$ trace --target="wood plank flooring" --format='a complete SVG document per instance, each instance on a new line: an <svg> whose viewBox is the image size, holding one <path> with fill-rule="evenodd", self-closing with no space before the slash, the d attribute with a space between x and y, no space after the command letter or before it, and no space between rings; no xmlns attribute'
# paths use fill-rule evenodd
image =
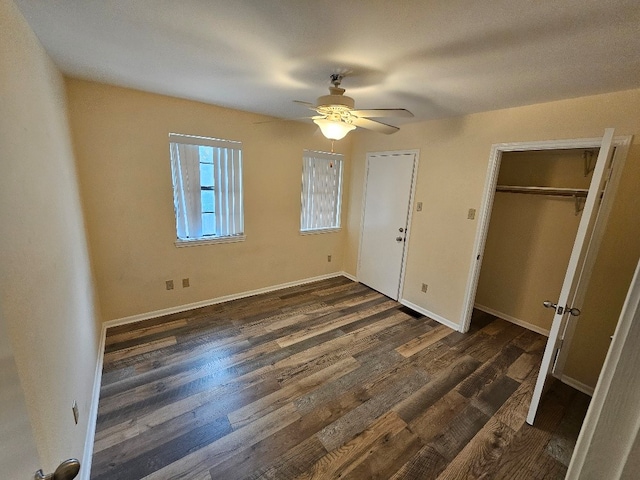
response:
<svg viewBox="0 0 640 480"><path fill-rule="evenodd" d="M546 338L481 312L475 312L470 333L461 334L413 312L373 290L341 277L108 329L91 479L195 479L218 480L265 479L563 479L590 398L558 382L545 395L535 428L524 422Z"/></svg>

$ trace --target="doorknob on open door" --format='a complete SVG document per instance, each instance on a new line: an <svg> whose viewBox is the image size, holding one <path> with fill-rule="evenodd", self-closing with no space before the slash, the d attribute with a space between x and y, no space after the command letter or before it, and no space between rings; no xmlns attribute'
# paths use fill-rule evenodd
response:
<svg viewBox="0 0 640 480"><path fill-rule="evenodd" d="M559 307L555 304L550 301L544 301L542 305L546 308L552 308L556 310L557 314L562 314L563 312L568 313L573 316L579 316L581 313L580 309L576 308L564 307Z"/></svg>
<svg viewBox="0 0 640 480"><path fill-rule="evenodd" d="M403 237L402 236L398 236L397 238L396 236L396 240L397 242L401 242L403 241Z"/></svg>
<svg viewBox="0 0 640 480"><path fill-rule="evenodd" d="M71 480L76 477L80 469L80 463L77 459L73 458L64 461L59 465L53 473L46 475L45 476L42 470L37 471L34 476L34 480Z"/></svg>

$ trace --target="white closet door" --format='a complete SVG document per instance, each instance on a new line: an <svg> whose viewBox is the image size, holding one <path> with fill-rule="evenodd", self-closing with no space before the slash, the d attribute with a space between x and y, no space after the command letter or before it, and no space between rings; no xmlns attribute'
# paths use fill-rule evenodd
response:
<svg viewBox="0 0 640 480"><path fill-rule="evenodd" d="M581 273L587 254L592 255L598 254L593 249L589 250L588 246L597 215L600 196L606 180L605 171L613 149L612 145L614 129L606 129L600 149L584 208L563 284L559 298L555 307L556 311L543 357L527 418L527 423L533 424L544 388L561 347L560 334L564 330L567 318L573 308L580 307L572 304L580 290L586 288L585 282L580 282Z"/></svg>

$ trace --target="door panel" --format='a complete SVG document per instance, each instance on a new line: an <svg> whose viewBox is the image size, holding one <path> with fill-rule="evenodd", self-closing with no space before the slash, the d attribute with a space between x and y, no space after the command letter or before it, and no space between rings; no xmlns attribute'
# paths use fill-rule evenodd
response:
<svg viewBox="0 0 640 480"><path fill-rule="evenodd" d="M399 298L399 290L405 249L409 208L415 163L415 153L388 155L370 155L367 159L367 170L365 200L358 275L359 281L396 300Z"/></svg>
<svg viewBox="0 0 640 480"><path fill-rule="evenodd" d="M590 239L597 216L600 197L606 178L605 172L613 149L613 129L606 129L598 156L576 237L554 317L528 414L526 422L532 425L547 381L561 347L560 334L564 331L568 315L568 309L578 307L572 303L577 297L581 290L587 287L586 282L580 282L581 273L586 260L586 255L596 255L597 251L588 248Z"/></svg>

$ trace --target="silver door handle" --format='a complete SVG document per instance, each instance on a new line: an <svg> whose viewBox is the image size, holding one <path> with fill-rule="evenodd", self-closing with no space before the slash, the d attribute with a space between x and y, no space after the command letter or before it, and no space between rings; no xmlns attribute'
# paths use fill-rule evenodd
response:
<svg viewBox="0 0 640 480"><path fill-rule="evenodd" d="M558 305L549 301L544 301L542 305L546 308L552 308L556 310L557 314L562 314L563 312L568 313L573 316L579 316L581 313L580 309L576 308L571 308L567 306L563 307L558 307Z"/></svg>
<svg viewBox="0 0 640 480"><path fill-rule="evenodd" d="M401 242L403 241L403 237L402 236L398 236L397 238L396 236L396 240L397 242Z"/></svg>
<svg viewBox="0 0 640 480"><path fill-rule="evenodd" d="M34 476L34 480L71 480L76 477L80 469L80 463L77 459L73 458L64 461L56 468L55 472L45 475L41 469L36 472Z"/></svg>

